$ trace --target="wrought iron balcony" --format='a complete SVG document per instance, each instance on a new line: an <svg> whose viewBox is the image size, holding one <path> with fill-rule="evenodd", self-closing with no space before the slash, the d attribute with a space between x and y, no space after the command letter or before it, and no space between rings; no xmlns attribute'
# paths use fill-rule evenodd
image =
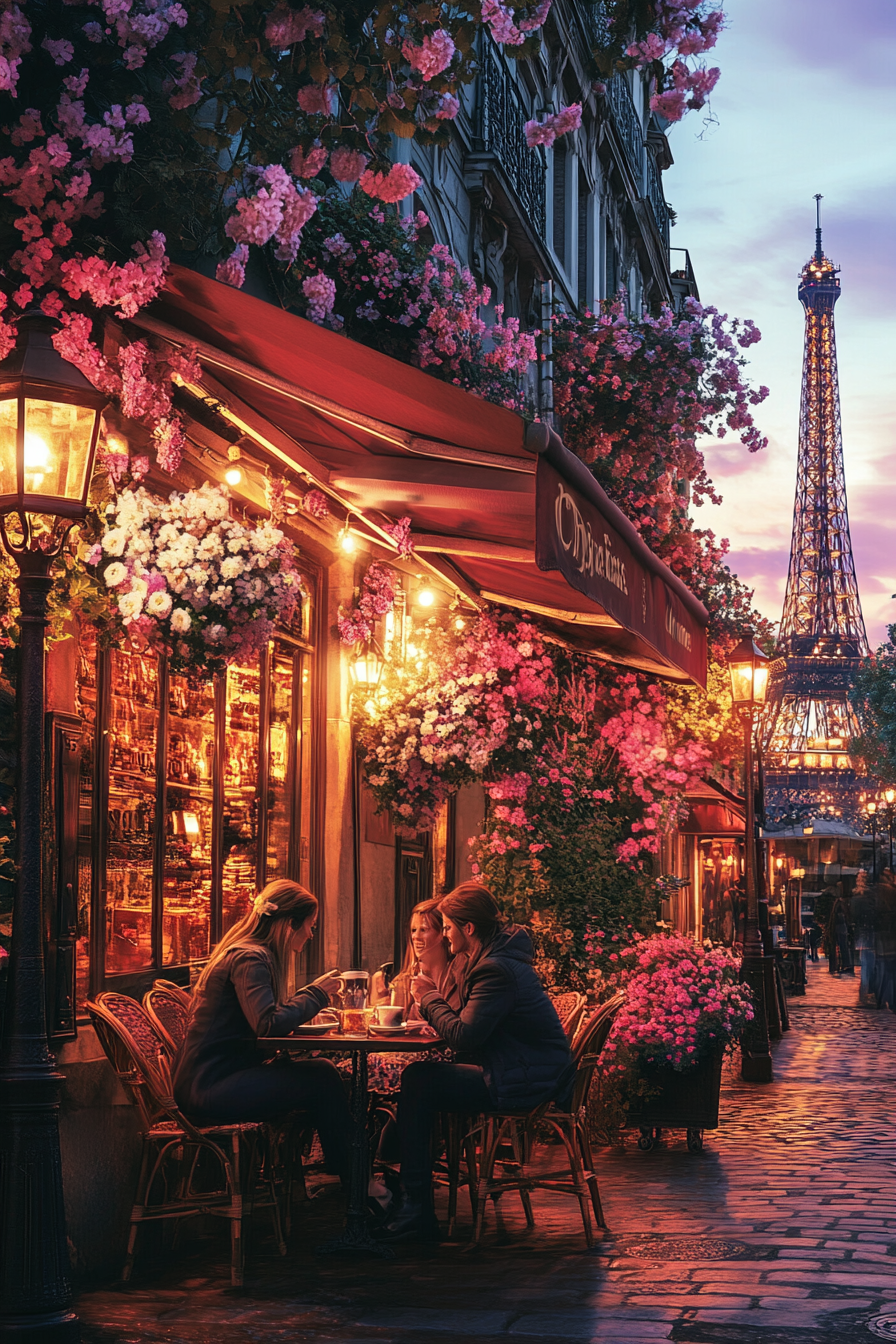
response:
<svg viewBox="0 0 896 1344"><path fill-rule="evenodd" d="M621 140L632 172L640 192L643 180L644 140L640 123L627 81L623 75L618 74L608 81L607 88L612 117Z"/></svg>
<svg viewBox="0 0 896 1344"><path fill-rule="evenodd" d="M664 197L659 173L651 155L647 153L646 157L647 173L647 196L658 232L667 250L670 242L670 217L668 207Z"/></svg>
<svg viewBox="0 0 896 1344"><path fill-rule="evenodd" d="M484 40L481 48L480 85L476 134L480 150L495 157L503 173L516 194L533 228L542 239L546 230L546 196L545 165L541 151L527 147L524 126L531 116L495 42Z"/></svg>

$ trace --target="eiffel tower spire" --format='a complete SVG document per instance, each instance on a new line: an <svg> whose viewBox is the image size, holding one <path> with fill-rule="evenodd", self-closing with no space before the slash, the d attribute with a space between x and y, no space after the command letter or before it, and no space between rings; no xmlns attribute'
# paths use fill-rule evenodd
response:
<svg viewBox="0 0 896 1344"><path fill-rule="evenodd" d="M789 803L822 804L836 811L839 799L849 809L849 796L859 787L848 752L850 740L860 729L848 696L860 662L869 652L854 566L847 511L833 309L840 295L839 272L823 251L820 209L821 196L816 196L816 250L801 272L798 295L806 314L796 493L788 579L776 653L784 660L772 679L764 733L767 769L766 781L770 807L785 794Z"/></svg>

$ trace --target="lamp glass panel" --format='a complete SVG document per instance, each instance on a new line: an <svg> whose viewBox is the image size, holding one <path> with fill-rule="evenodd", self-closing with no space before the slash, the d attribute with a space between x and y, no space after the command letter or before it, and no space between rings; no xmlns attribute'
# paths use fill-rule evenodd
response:
<svg viewBox="0 0 896 1344"><path fill-rule="evenodd" d="M25 398L24 492L73 501L81 500L85 494L93 429L97 413L95 409L67 403Z"/></svg>
<svg viewBox="0 0 896 1344"><path fill-rule="evenodd" d="M767 691L769 679L769 669L767 664L763 663L757 663L753 669L753 699L756 704L764 704L766 700Z"/></svg>
<svg viewBox="0 0 896 1344"><path fill-rule="evenodd" d="M744 663L733 663L729 665L729 669L731 678L732 696L735 704L750 704L753 698L753 688L752 663L746 662Z"/></svg>
<svg viewBox="0 0 896 1344"><path fill-rule="evenodd" d="M16 493L16 441L18 400L14 397L0 401L0 495L12 495Z"/></svg>

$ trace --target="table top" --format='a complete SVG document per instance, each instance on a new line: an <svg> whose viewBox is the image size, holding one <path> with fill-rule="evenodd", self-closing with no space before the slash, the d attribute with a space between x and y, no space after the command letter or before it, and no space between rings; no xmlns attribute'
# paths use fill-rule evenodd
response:
<svg viewBox="0 0 896 1344"><path fill-rule="evenodd" d="M367 1053L406 1053L419 1052L443 1046L441 1037L415 1033L411 1034L401 1033L393 1035L351 1036L330 1032L320 1035L307 1035L271 1036L258 1039L260 1044L281 1049L296 1048L334 1053L362 1052Z"/></svg>

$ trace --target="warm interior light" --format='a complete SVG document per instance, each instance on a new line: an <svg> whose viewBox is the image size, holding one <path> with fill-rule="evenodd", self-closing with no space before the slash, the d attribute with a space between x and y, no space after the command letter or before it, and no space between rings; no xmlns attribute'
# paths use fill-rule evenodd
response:
<svg viewBox="0 0 896 1344"><path fill-rule="evenodd" d="M345 552L349 554L353 553L356 548L356 543L354 538L346 527L341 535L340 542L341 549Z"/></svg>
<svg viewBox="0 0 896 1344"><path fill-rule="evenodd" d="M224 476L225 482L229 485L234 487L240 484L243 479L243 471L237 466L231 466L225 471Z"/></svg>
<svg viewBox="0 0 896 1344"><path fill-rule="evenodd" d="M896 798L896 791L892 788L888 788L885 792L885 797L888 804L892 804Z"/></svg>
<svg viewBox="0 0 896 1344"><path fill-rule="evenodd" d="M51 456L49 447L44 439L38 434L32 431L26 431L24 437L24 465L26 489L37 492L40 488L49 468Z"/></svg>
<svg viewBox="0 0 896 1344"><path fill-rule="evenodd" d="M463 618L457 617L454 622L455 628L458 632L464 631L466 623Z"/></svg>
<svg viewBox="0 0 896 1344"><path fill-rule="evenodd" d="M417 597L417 601L420 606L427 607L431 607L435 601L435 595L432 589L428 588L423 588L418 591Z"/></svg>
<svg viewBox="0 0 896 1344"><path fill-rule="evenodd" d="M197 836L200 834L200 825L198 816L192 812L184 812L183 817L185 834Z"/></svg>

